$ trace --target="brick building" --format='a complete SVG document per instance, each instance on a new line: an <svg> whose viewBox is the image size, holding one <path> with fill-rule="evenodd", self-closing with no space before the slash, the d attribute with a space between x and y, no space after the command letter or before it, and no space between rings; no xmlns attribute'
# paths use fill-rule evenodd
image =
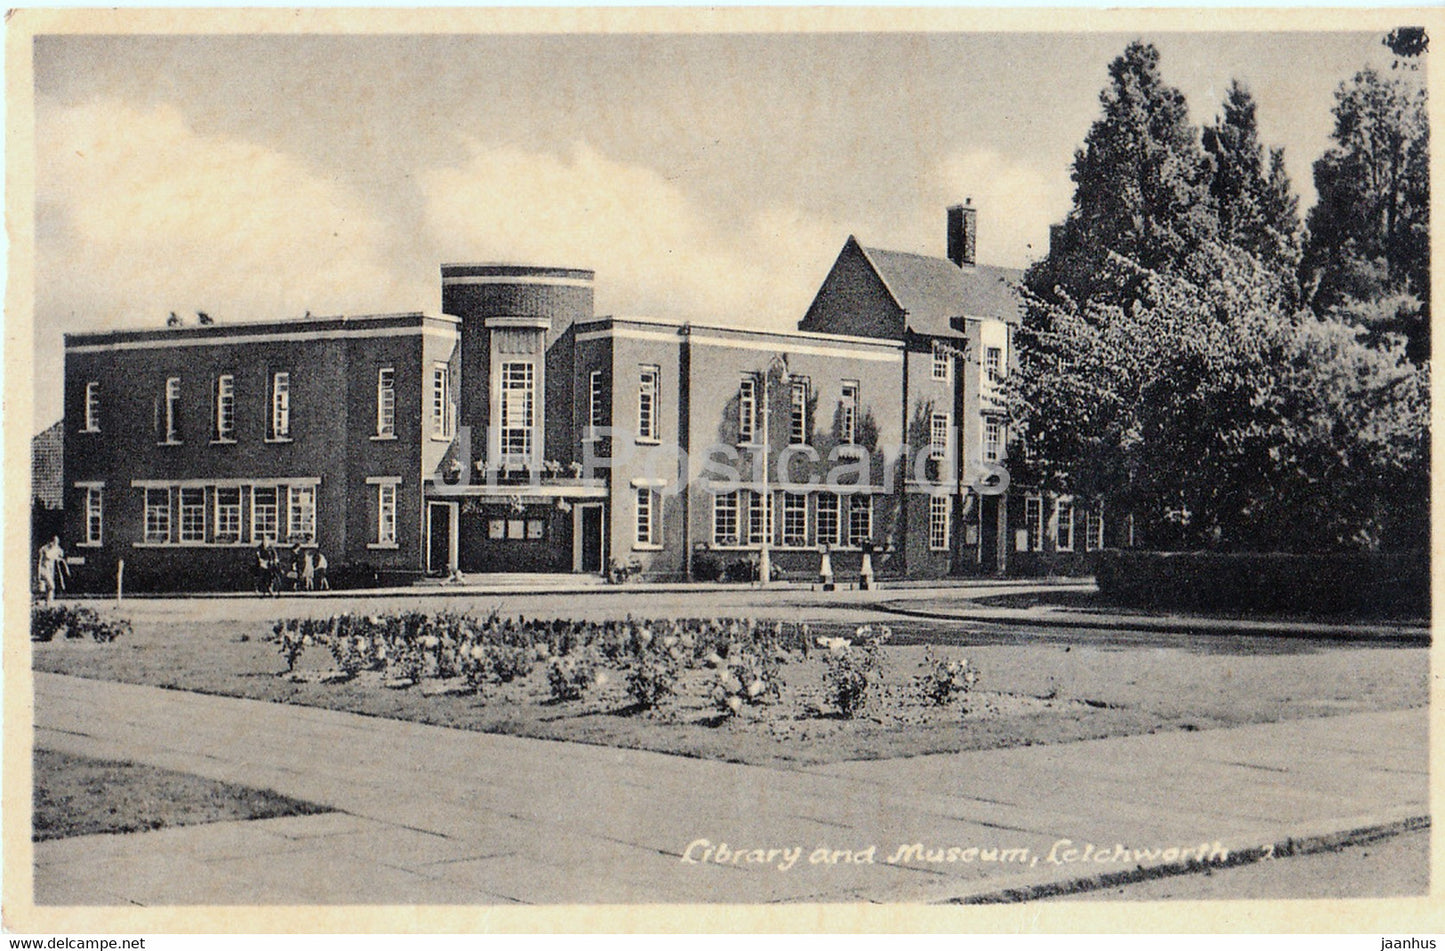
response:
<svg viewBox="0 0 1445 951"><path fill-rule="evenodd" d="M442 265L443 315L399 314L68 335L66 339L64 469L67 548L86 559L74 574L82 587L110 589L121 558L128 589L242 588L250 584L251 549L264 538L288 548L324 551L338 583L359 583L491 571L599 572L613 564L656 578L712 577L768 558L785 576L814 576L825 548L840 575L855 572L868 549L879 573L917 577L1010 570L1009 526L1027 524L1000 471L1008 442L1000 386L1011 362L1018 272L975 264L976 212L967 204L947 212L949 259L878 250L849 239L795 332L770 332L594 314L591 270L493 264Z"/></svg>

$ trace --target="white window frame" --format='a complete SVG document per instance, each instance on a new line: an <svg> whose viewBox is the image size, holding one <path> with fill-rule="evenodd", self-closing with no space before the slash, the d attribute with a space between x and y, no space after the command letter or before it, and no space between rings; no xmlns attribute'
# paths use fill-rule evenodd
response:
<svg viewBox="0 0 1445 951"><path fill-rule="evenodd" d="M394 549L399 546L397 527L397 507L399 478L378 478L370 481L376 486L376 540L367 547L378 549Z"/></svg>
<svg viewBox="0 0 1445 951"><path fill-rule="evenodd" d="M250 541L258 544L264 537L274 543L280 541L280 533L283 487L275 485L252 485L251 489L250 520ZM259 517L263 507L257 502L257 494L262 492L271 492L271 501L266 507L271 516L270 532L264 531Z"/></svg>
<svg viewBox="0 0 1445 951"><path fill-rule="evenodd" d="M758 437L758 380L752 373L743 376L739 386L739 445L754 445Z"/></svg>
<svg viewBox="0 0 1445 951"><path fill-rule="evenodd" d="M842 544L843 534L843 509L840 494L829 492L821 492L816 495L815 500L814 527L817 544L836 548ZM825 531L824 521L826 517L831 520L831 531Z"/></svg>
<svg viewBox="0 0 1445 951"><path fill-rule="evenodd" d="M213 504L213 540L218 544L240 544L242 540L241 523L242 501L241 486L217 486L214 491ZM222 503L222 493L234 493L234 505ZM227 524L234 524L234 531L225 531Z"/></svg>
<svg viewBox="0 0 1445 951"><path fill-rule="evenodd" d="M847 538L849 547L860 548L866 543L871 542L873 534L873 515L872 494L855 493L849 496L848 513ZM855 514L861 514L863 531L856 531Z"/></svg>
<svg viewBox="0 0 1445 951"><path fill-rule="evenodd" d="M205 544L207 523L206 512L206 491L204 487L196 486L179 486L176 491L176 502L177 542L183 545ZM199 525L194 521L199 517Z"/></svg>
<svg viewBox="0 0 1445 951"><path fill-rule="evenodd" d="M742 541L740 516L741 516L740 492L714 493L712 525L713 544L722 547L731 547L739 545ZM726 531L724 521L731 521L732 532Z"/></svg>
<svg viewBox="0 0 1445 951"><path fill-rule="evenodd" d="M164 401L163 420L164 427L161 443L167 445L175 445L181 442L179 431L179 406L181 395L181 377L169 377L166 381L163 397Z"/></svg>
<svg viewBox="0 0 1445 951"><path fill-rule="evenodd" d="M1000 460L1003 442L1004 423L999 417L989 416L984 419L984 441L982 457L985 462L996 462Z"/></svg>
<svg viewBox="0 0 1445 951"><path fill-rule="evenodd" d="M1035 494L1031 494L1025 497L1025 507L1024 526L1028 536L1028 550L1036 552L1042 550L1043 531L1042 496Z"/></svg>
<svg viewBox="0 0 1445 951"><path fill-rule="evenodd" d="M451 406L451 389L450 366L446 361L436 361L432 364L430 409L431 423L431 439L448 440L452 438L453 432Z"/></svg>
<svg viewBox="0 0 1445 951"><path fill-rule="evenodd" d="M80 485L84 492L85 540L79 544L88 547L100 547L103 543L103 483Z"/></svg>
<svg viewBox="0 0 1445 951"><path fill-rule="evenodd" d="M809 440L807 407L811 382L806 378L795 378L791 381L789 395L790 407L789 444L796 446L807 445Z"/></svg>
<svg viewBox="0 0 1445 951"><path fill-rule="evenodd" d="M931 551L948 551L950 541L951 500L948 496L932 495L930 499L929 510L929 546Z"/></svg>
<svg viewBox="0 0 1445 951"><path fill-rule="evenodd" d="M290 374L288 370L272 371L270 378L270 416L268 432L268 442L285 442L291 440L291 405Z"/></svg>
<svg viewBox="0 0 1445 951"><path fill-rule="evenodd" d="M1096 504L1087 508L1085 512L1085 551L1096 551L1104 549L1104 519L1101 505Z"/></svg>
<svg viewBox="0 0 1445 951"><path fill-rule="evenodd" d="M499 451L503 461L531 465L537 444L536 433L536 366L534 361L506 361L500 364L499 405Z"/></svg>
<svg viewBox="0 0 1445 951"><path fill-rule="evenodd" d="M376 401L376 428L374 439L396 439L395 416L396 405L395 394L395 368L391 366L378 367L377 376Z"/></svg>
<svg viewBox="0 0 1445 951"><path fill-rule="evenodd" d="M990 346L985 348L985 370L986 380L993 385L1001 382L1003 378L1002 356L1003 348Z"/></svg>
<svg viewBox="0 0 1445 951"><path fill-rule="evenodd" d="M170 544L172 528L171 507L171 490L167 488L144 488L143 493L143 538L146 544Z"/></svg>
<svg viewBox="0 0 1445 951"><path fill-rule="evenodd" d="M589 376L589 424L592 430L589 435L596 438L596 430L607 427L605 392L605 373L601 370L592 370Z"/></svg>
<svg viewBox="0 0 1445 951"><path fill-rule="evenodd" d="M658 410L660 387L660 367L656 365L640 365L639 370L638 406L636 441L640 443L655 443L659 441Z"/></svg>
<svg viewBox="0 0 1445 951"><path fill-rule="evenodd" d="M939 341L933 341L931 347L932 363L931 376L934 381L949 382L952 378L952 358L950 353L940 345Z"/></svg>
<svg viewBox="0 0 1445 951"><path fill-rule="evenodd" d="M100 433L100 396L99 389L100 385L98 381L86 382L84 412L84 427L81 431L87 433Z"/></svg>
<svg viewBox="0 0 1445 951"><path fill-rule="evenodd" d="M313 485L292 485L287 486L287 541L298 546L314 546L317 538L317 487ZM304 501L309 498L309 505Z"/></svg>
<svg viewBox="0 0 1445 951"><path fill-rule="evenodd" d="M661 494L656 488L641 486L634 489L635 520L634 549L660 549Z"/></svg>
<svg viewBox="0 0 1445 951"><path fill-rule="evenodd" d="M800 493L784 492L782 498L782 547L806 548L808 544L808 513L807 496Z"/></svg>
<svg viewBox="0 0 1445 951"><path fill-rule="evenodd" d="M859 403L859 382L854 380L843 380L841 386L841 394L840 401L842 409L842 417L840 437L841 443L845 445L855 445L857 440L857 427Z"/></svg>
<svg viewBox="0 0 1445 951"><path fill-rule="evenodd" d="M1068 497L1057 497L1055 501L1052 533L1054 542L1055 550L1059 552L1072 552L1074 548L1074 508L1072 498ZM1067 543L1064 542L1067 535Z"/></svg>
<svg viewBox="0 0 1445 951"><path fill-rule="evenodd" d="M235 389L234 376L230 374L222 374L216 378L215 405L215 442L230 443L235 442Z"/></svg>
<svg viewBox="0 0 1445 951"><path fill-rule="evenodd" d="M747 530L746 545L751 546L761 546L766 538L770 545L774 537L774 507L772 493L764 493L753 490L746 490L747 504Z"/></svg>
<svg viewBox="0 0 1445 951"><path fill-rule="evenodd" d="M949 413L941 412L932 412L930 416L929 441L929 459L942 460L947 459L947 454L951 421Z"/></svg>

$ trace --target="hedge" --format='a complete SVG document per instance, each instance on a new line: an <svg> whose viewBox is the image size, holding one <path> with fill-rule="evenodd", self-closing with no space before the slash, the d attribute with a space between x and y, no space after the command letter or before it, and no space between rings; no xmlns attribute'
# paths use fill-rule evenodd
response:
<svg viewBox="0 0 1445 951"><path fill-rule="evenodd" d="M1157 609L1407 618L1429 617L1430 609L1430 570L1428 554L1343 553L1339 554L1232 553L1178 553L1111 550L1099 553L1096 579L1103 600L1116 605Z"/></svg>

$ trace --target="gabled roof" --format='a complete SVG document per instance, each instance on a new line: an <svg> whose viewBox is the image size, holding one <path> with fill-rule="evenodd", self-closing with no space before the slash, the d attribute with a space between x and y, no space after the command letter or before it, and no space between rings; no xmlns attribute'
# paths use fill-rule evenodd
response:
<svg viewBox="0 0 1445 951"><path fill-rule="evenodd" d="M987 265L957 266L945 258L866 247L858 245L899 305L907 312L906 323L915 333L939 335L957 333L951 322L960 317L993 318L1016 324L1021 318L1021 302L1015 287L1023 278L1023 270Z"/></svg>

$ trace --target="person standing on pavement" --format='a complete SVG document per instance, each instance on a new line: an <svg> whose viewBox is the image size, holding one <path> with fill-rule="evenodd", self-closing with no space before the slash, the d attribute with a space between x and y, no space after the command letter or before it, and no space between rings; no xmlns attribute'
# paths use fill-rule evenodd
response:
<svg viewBox="0 0 1445 951"><path fill-rule="evenodd" d="M329 590L329 582L327 577L328 563L324 553L318 550L315 557L314 576L317 590Z"/></svg>
<svg viewBox="0 0 1445 951"><path fill-rule="evenodd" d="M315 564L312 551L307 550L304 555L300 575L300 587L307 591L311 591L315 590Z"/></svg>

